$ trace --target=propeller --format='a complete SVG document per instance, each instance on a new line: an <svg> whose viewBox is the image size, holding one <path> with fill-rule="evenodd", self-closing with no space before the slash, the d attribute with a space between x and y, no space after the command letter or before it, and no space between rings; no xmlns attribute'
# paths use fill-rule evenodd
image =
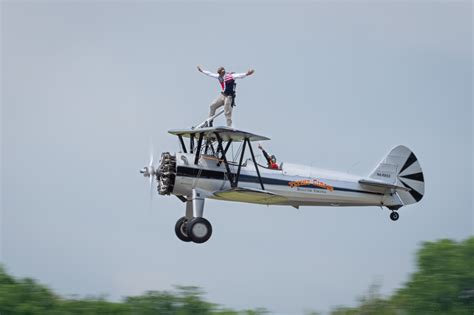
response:
<svg viewBox="0 0 474 315"><path fill-rule="evenodd" d="M158 171L155 168L153 164L154 164L154 151L152 146L150 146L150 157L148 165L141 169L140 172L145 177L149 178L150 194L150 200L152 200L153 196L153 188L154 178L158 175Z"/></svg>

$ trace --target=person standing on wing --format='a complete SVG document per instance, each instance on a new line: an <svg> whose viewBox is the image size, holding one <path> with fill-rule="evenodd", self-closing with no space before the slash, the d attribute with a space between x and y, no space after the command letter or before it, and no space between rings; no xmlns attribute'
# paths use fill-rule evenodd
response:
<svg viewBox="0 0 474 315"><path fill-rule="evenodd" d="M251 69L244 73L226 73L224 67L219 67L216 74L209 71L203 69L199 66L197 66L198 71L208 76L218 79L222 89L221 95L218 96L210 106L210 112L209 117L214 116L216 111L219 107L224 106L224 112L226 119L228 128L232 126L232 111L235 104L235 89L236 85L235 83L235 79L240 79L253 74L255 70ZM212 126L212 120L209 125Z"/></svg>

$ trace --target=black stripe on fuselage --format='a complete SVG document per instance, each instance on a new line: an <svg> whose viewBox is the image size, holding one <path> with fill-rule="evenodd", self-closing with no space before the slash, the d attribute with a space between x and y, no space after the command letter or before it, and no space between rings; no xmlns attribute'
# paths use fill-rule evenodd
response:
<svg viewBox="0 0 474 315"><path fill-rule="evenodd" d="M218 180L226 180L225 172L187 167L178 166L177 171L177 176L188 177L195 177L211 179ZM272 185L289 186L290 181L281 179L261 177L264 184ZM382 193L368 191L345 188L339 187L333 187L335 191L341 191L361 193L380 195L385 195ZM239 182L260 183L258 177L250 175L240 174ZM312 185L304 185L298 187L311 188L316 188L320 189L327 190L327 188L320 187L316 187Z"/></svg>

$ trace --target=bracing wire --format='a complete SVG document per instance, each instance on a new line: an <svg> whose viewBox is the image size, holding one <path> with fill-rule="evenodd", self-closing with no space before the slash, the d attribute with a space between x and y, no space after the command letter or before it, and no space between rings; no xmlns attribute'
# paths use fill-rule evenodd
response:
<svg viewBox="0 0 474 315"><path fill-rule="evenodd" d="M233 159L234 161L238 161L238 159L240 155L240 153L243 147L243 141L239 146L237 151L235 155L233 155Z"/></svg>

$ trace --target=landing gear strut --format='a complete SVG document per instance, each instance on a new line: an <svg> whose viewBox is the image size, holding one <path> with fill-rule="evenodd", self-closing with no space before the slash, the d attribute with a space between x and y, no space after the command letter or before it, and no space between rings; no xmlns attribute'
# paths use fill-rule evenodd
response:
<svg viewBox="0 0 474 315"><path fill-rule="evenodd" d="M390 219L393 221L397 221L399 219L399 215L396 211L392 211L392 213L390 215Z"/></svg>

